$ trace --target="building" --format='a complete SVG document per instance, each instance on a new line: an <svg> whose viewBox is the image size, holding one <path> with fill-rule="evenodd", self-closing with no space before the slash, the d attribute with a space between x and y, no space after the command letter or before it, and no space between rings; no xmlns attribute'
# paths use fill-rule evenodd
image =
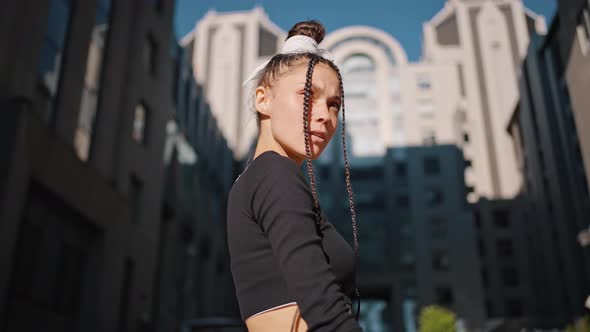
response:
<svg viewBox="0 0 590 332"><path fill-rule="evenodd" d="M453 66L443 64L409 63L405 51L393 36L375 28L364 26L351 26L329 33L321 45L333 54L342 74L345 93L347 132L350 136L350 154L352 158L383 157L387 149L393 147L451 142L455 140L452 122L444 120L452 118L459 98L459 83Z"/></svg>
<svg viewBox="0 0 590 332"><path fill-rule="evenodd" d="M476 229L480 271L484 294L485 311L489 330L498 331L514 331L523 329L550 328L552 322L544 317L537 316L535 310L536 297L530 282L534 278L532 268L535 257L531 256L532 252L528 246L528 231L522 205L522 197L509 200L494 200L480 199L477 203L472 205L474 225Z"/></svg>
<svg viewBox="0 0 590 332"><path fill-rule="evenodd" d="M559 46L559 57L562 61L563 78L568 87L574 119L579 137L580 150L584 161L586 178L590 187L590 131L588 127L590 123L590 116L588 109L590 101L586 88L590 83L590 4L583 0L566 0L558 2L558 16L556 20L560 21L559 37L557 42Z"/></svg>
<svg viewBox="0 0 590 332"><path fill-rule="evenodd" d="M415 331L417 326L417 316L420 308L430 304L439 304L447 307L461 317L469 328L481 328L485 325L484 296L477 252L476 232L470 208L466 200L467 189L464 182L463 173L467 165L459 148L449 145L396 148L389 149L384 157L357 158L351 162L351 178L355 195L359 229L360 256L359 269L359 289L362 298L361 313L364 323L367 329L387 329ZM318 163L317 181L321 204L329 219L346 238L351 239L350 215L346 193L343 167L328 161Z"/></svg>
<svg viewBox="0 0 590 332"><path fill-rule="evenodd" d="M171 87L175 101L175 117L168 122L164 158L166 170L162 212L164 221L161 226L159 234L157 306L154 331L178 331L181 322L192 322L212 317L222 317L239 319L239 311L230 270L225 231L226 221L225 213L228 193L235 176L236 163L230 150L218 127L200 86L193 80L191 51L176 45L173 53L174 67L174 83Z"/></svg>
<svg viewBox="0 0 590 332"><path fill-rule="evenodd" d="M0 298L2 302L0 317L2 331L133 331L153 329L157 301L155 292L159 233L163 220L161 205L164 176L163 150L165 139L165 124L172 114L171 69L167 52L171 43L174 1L85 1L83 6L73 6L71 2L56 0L42 2L25 0L14 3L9 11L1 11L0 54L0 122L2 161L0 168Z"/></svg>
<svg viewBox="0 0 590 332"><path fill-rule="evenodd" d="M286 35L282 30L271 21L261 7L256 7L252 10L224 13L220 13L210 10L202 19L198 21L194 29L181 39L181 45L194 51L192 56L195 80L203 87L205 96L209 102L213 114L236 159L241 160L245 159L257 134L256 114L253 108L253 98L242 85L252 70L258 65L278 52Z"/></svg>
<svg viewBox="0 0 590 332"><path fill-rule="evenodd" d="M524 182L521 190L525 200L526 226L533 259L533 283L535 297L535 313L541 317L551 317L555 323L554 327L564 326L585 313L584 303L590 291L590 252L579 245L576 240L578 232L587 228L590 214L590 199L582 151L584 123L579 128L577 115L586 111L588 106L580 108L574 114L570 88L579 95L584 88L568 83L568 72L575 85L579 83L571 68L566 71L566 59L562 58L563 51L562 36L572 22L562 22L560 13L552 23L547 36L535 36L532 40L525 60L523 64L519 83L520 99L513 111L511 119L507 128L513 139L515 155ZM578 47L571 52L579 52Z"/></svg>
<svg viewBox="0 0 590 332"><path fill-rule="evenodd" d="M457 0L449 0L438 14L424 25L423 62L431 64L449 64L455 67L454 76L458 77L461 97L456 104L452 105L454 109L455 143L463 149L466 159L471 160L472 166L465 173L467 185L474 188L474 193L468 197L470 202L476 202L479 196L490 199L515 197L522 181L519 175L514 157L505 153L512 145L510 138L505 131L513 106L518 99L518 76L520 64L526 53L530 34L535 33L543 34L546 30L544 19L525 8L521 0L481 1Z"/></svg>

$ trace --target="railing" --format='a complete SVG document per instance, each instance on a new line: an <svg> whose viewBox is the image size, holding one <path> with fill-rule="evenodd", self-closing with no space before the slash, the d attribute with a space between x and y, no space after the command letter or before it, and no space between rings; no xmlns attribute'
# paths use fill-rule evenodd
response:
<svg viewBox="0 0 590 332"><path fill-rule="evenodd" d="M247 332L246 327L242 320L238 318L222 317L209 317L207 318L202 318L187 320L183 321L181 328L181 332Z"/></svg>

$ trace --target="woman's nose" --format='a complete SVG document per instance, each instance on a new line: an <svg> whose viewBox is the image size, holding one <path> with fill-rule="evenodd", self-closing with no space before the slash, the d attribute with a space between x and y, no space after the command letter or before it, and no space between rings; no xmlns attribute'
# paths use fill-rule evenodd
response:
<svg viewBox="0 0 590 332"><path fill-rule="evenodd" d="M327 104L325 103L318 103L316 104L312 113L315 113L315 120L319 122L325 122L329 120L329 108Z"/></svg>

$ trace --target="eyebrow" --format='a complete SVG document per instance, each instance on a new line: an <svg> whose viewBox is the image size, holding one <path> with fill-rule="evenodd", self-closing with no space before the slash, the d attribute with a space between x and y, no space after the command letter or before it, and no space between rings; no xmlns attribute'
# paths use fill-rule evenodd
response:
<svg viewBox="0 0 590 332"><path fill-rule="evenodd" d="M312 93L315 91L324 91L324 89L312 83L312 85L311 89ZM341 98L339 93L338 95L334 95L329 97L328 99L337 99L340 103ZM304 86L303 87L305 86L305 82L301 82L297 84L300 85Z"/></svg>

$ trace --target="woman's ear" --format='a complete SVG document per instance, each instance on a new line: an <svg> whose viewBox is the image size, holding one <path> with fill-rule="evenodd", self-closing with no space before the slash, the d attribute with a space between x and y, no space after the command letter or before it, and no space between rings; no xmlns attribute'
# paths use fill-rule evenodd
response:
<svg viewBox="0 0 590 332"><path fill-rule="evenodd" d="M263 86L258 86L255 91L255 110L263 115L270 116L270 96L271 92L269 87Z"/></svg>

